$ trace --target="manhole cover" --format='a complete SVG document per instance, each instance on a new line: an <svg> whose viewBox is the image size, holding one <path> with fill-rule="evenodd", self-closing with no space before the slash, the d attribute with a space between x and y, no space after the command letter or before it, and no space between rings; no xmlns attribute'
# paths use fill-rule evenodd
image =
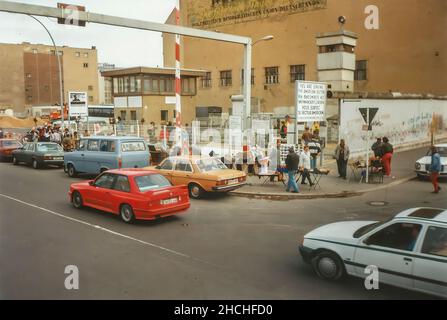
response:
<svg viewBox="0 0 447 320"><path fill-rule="evenodd" d="M372 201L368 203L368 205L373 206L384 206L388 205L388 202L382 201Z"/></svg>

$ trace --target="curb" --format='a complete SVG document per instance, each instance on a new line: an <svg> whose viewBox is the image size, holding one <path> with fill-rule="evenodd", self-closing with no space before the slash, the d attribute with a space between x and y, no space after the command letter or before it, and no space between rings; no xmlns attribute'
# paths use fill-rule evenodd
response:
<svg viewBox="0 0 447 320"><path fill-rule="evenodd" d="M336 193L309 194L297 194L275 193L268 193L254 192L240 191L236 190L228 193L233 196L245 197L252 199L259 199L279 201L290 200L310 200L314 199L335 198L346 198L364 195L366 193L380 190L395 186L417 179L416 177L408 177L401 179L397 180L388 184L360 191L344 191Z"/></svg>

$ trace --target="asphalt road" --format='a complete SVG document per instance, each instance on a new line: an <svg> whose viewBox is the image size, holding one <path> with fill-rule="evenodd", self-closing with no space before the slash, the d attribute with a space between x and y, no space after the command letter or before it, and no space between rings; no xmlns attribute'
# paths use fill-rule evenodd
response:
<svg viewBox="0 0 447 320"><path fill-rule="evenodd" d="M308 231L320 225L342 220L383 220L408 207L423 206L447 207L447 199L444 194L432 195L429 182L416 181L357 197L342 199L276 201L248 199L232 196L213 196L204 200L192 201L191 209L187 213L155 222L139 222L134 225L126 225L112 215L91 209L75 210L67 200L67 193L70 183L81 180L68 178L61 169L49 169L35 170L29 167L0 162L0 299L403 299L429 299L433 297L383 285L376 292L364 289L362 280L349 278L341 282L329 283L319 279L301 259L297 251L299 239ZM64 286L65 277L64 270L67 265L77 265L80 273L79 290L66 290ZM387 201L388 205L381 207L369 206L368 201Z"/></svg>

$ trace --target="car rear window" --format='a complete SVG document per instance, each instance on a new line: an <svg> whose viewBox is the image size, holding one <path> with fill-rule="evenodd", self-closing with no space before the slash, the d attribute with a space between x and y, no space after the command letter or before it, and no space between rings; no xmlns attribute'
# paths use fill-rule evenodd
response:
<svg viewBox="0 0 447 320"><path fill-rule="evenodd" d="M41 143L37 144L37 151L42 152L58 152L62 151L62 147L56 144L39 144Z"/></svg>
<svg viewBox="0 0 447 320"><path fill-rule="evenodd" d="M144 142L142 141L133 141L129 142L122 142L121 145L121 149L124 153L125 152L146 151L146 146Z"/></svg>
<svg viewBox="0 0 447 320"><path fill-rule="evenodd" d="M152 174L148 175L135 177L135 181L140 191L140 192L144 192L152 190L160 189L166 187L171 186L171 183L163 176L159 174Z"/></svg>

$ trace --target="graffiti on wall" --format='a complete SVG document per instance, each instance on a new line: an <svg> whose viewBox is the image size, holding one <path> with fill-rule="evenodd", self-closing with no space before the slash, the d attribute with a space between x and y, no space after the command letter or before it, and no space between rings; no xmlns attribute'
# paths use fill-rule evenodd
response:
<svg viewBox="0 0 447 320"><path fill-rule="evenodd" d="M188 2L188 22L189 26L199 28L209 28L229 24L233 24L271 17L274 16L292 14L314 10L323 9L327 8L327 0L210 0L198 1L194 0Z"/></svg>
<svg viewBox="0 0 447 320"><path fill-rule="evenodd" d="M373 129L371 136L371 145L376 137L388 137L391 143L396 147L402 147L417 143L429 142L431 138L431 131L435 128L435 134L440 135L447 135L447 101L442 100L345 100L341 103L340 128L340 138L344 138L348 143L352 153L356 155L362 155L366 149L366 141L367 137L366 132L361 129L365 123L358 109L362 107L378 107L379 111L372 123Z"/></svg>

